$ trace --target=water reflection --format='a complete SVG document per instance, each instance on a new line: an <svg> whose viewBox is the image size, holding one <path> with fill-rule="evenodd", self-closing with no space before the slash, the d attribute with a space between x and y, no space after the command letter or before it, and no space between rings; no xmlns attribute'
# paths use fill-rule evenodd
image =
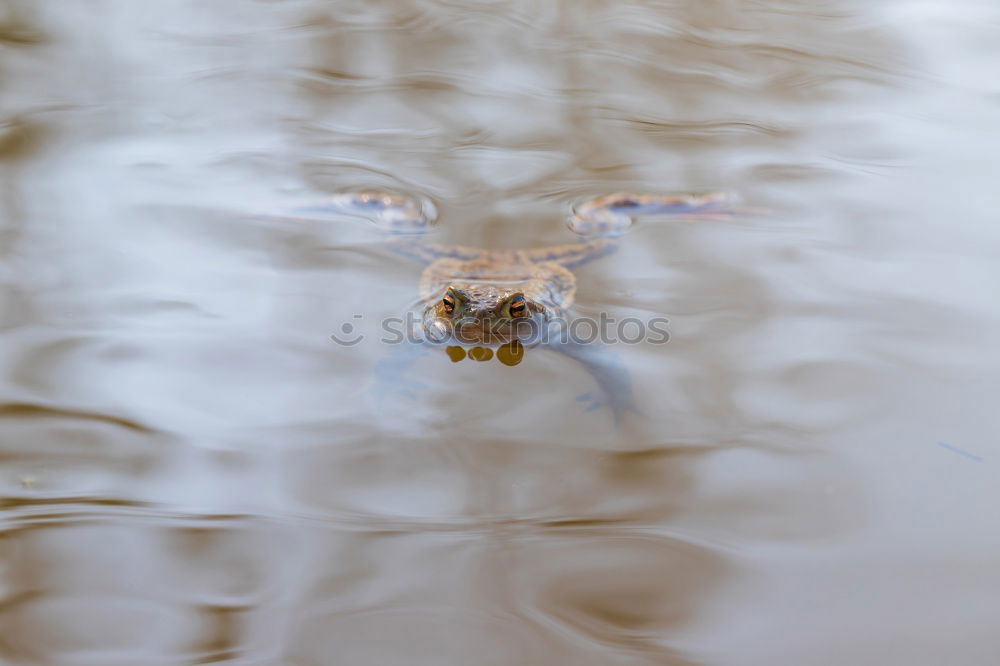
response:
<svg viewBox="0 0 1000 666"><path fill-rule="evenodd" d="M457 363L467 358L479 362L488 361L495 357L492 348L473 347L466 352L465 348L458 346L448 346L444 350L451 361ZM519 341L515 340L500 346L497 350L495 356L498 361L508 366L516 366L524 359L525 349Z"/></svg>

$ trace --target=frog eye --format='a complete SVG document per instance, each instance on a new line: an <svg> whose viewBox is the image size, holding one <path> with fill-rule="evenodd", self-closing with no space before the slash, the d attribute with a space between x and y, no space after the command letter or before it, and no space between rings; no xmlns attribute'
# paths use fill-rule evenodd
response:
<svg viewBox="0 0 1000 666"><path fill-rule="evenodd" d="M528 309L526 299L521 295L516 295L511 300L508 306L508 311L511 317L523 317L528 315Z"/></svg>
<svg viewBox="0 0 1000 666"><path fill-rule="evenodd" d="M442 298L441 303L444 310L447 314L451 314L454 312L457 300L456 295L452 289L449 289Z"/></svg>

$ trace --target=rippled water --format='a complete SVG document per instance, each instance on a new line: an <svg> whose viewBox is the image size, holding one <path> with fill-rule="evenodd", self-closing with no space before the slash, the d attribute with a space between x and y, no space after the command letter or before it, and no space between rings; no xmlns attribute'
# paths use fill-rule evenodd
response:
<svg viewBox="0 0 1000 666"><path fill-rule="evenodd" d="M720 665L989 664L1000 654L998 430L998 207L1000 8L987 1L890 0L882 3L759 0L348 1L10 0L0 10L0 287L3 381L0 408L0 659L4 664L121 665L220 663L273 665L424 664ZM421 266L388 252L383 231L359 219L307 219L293 212L345 188L384 188L429 198L441 213L433 240L495 249L571 243L564 213L579 199L614 191L725 191L737 194L748 214L718 219L640 221L615 254L576 269L578 315L669 319L669 344L612 345L602 359L631 393L630 411L617 423L584 359L537 347L516 368L379 342L381 322L414 309ZM330 336L348 330L366 336L358 345L337 345Z"/></svg>

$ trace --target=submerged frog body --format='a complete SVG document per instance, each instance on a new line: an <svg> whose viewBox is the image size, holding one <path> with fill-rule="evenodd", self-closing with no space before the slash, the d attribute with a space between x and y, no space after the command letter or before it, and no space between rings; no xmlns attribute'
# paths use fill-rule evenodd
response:
<svg viewBox="0 0 1000 666"><path fill-rule="evenodd" d="M542 322L563 314L574 302L576 279L571 269L617 248L617 239L633 222L632 216L659 214L679 215L717 211L725 207L726 197L717 193L706 195L659 195L619 193L589 200L575 207L568 225L579 237L600 236L576 243L544 248L516 250L495 250L433 244L410 238L395 241L389 245L398 253L428 263L420 279L420 297L426 304L423 314L425 331L432 340L440 341L450 336L463 343L482 344L505 343L537 331ZM385 207L399 226L401 205ZM428 227L426 219L413 219L413 228ZM364 205L371 206L372 194L366 191ZM412 203L407 209L416 210Z"/></svg>
<svg viewBox="0 0 1000 666"><path fill-rule="evenodd" d="M633 224L634 217L648 215L708 217L729 212L728 200L722 195L658 195L619 193L589 200L574 206L568 225L580 242L544 248L501 250L429 243L418 237L432 227L436 213L430 201L374 190L339 193L331 205L318 208L318 213L332 210L364 217L394 235L386 242L393 252L425 263L419 286L424 336L437 343L452 340L468 347L448 346L445 350L453 363L466 358L481 362L494 357L490 346L501 345L494 356L506 365L518 365L523 354L521 340L546 326L553 318L562 317L575 301L576 281L572 268L615 250L619 237ZM599 393L588 392L577 397L589 410L609 406L617 423L627 411L633 410L629 375L609 345L579 342L562 338L537 340L540 345L583 363L599 385ZM376 370L377 384L387 392L404 383L405 372L427 345L405 345L381 361Z"/></svg>

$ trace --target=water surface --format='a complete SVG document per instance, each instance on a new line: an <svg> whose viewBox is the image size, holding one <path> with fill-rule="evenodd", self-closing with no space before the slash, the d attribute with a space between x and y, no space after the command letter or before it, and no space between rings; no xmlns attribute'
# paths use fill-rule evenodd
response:
<svg viewBox="0 0 1000 666"><path fill-rule="evenodd" d="M711 665L987 664L999 654L997 449L999 235L995 221L1000 11L989 2L649 1L157 2L9 1L0 12L0 258L0 391L0 659L6 664L113 665L221 663L270 665L447 664ZM612 191L734 191L750 214L715 220L642 221L623 238L619 252L577 269L577 314L669 318L670 343L613 346L614 361L630 378L635 408L621 421L579 397L599 388L578 359L531 348L520 365L450 360L440 348L418 357L388 385L379 370L403 348L379 342L381 320L414 308L421 265L392 255L379 228L356 219L303 220L285 212L357 186L427 195L440 210L434 241L497 248L571 243L564 216L572 201ZM366 339L348 347L330 339L347 324Z"/></svg>

